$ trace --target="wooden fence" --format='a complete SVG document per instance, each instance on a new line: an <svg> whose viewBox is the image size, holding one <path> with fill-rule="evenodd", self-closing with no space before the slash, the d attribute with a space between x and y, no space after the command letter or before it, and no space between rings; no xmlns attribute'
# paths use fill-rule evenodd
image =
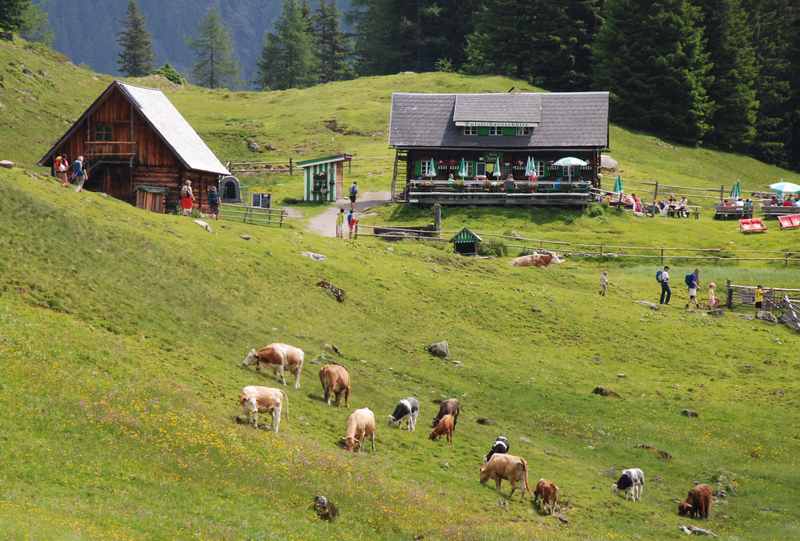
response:
<svg viewBox="0 0 800 541"><path fill-rule="evenodd" d="M288 163L281 163L246 161L229 161L226 165L227 169L233 174L286 174L293 175L294 168L293 159L290 157Z"/></svg>
<svg viewBox="0 0 800 541"><path fill-rule="evenodd" d="M282 227L287 214L284 209L272 209L248 206L244 205L224 204L221 207L220 218L225 220L264 226L277 226Z"/></svg>

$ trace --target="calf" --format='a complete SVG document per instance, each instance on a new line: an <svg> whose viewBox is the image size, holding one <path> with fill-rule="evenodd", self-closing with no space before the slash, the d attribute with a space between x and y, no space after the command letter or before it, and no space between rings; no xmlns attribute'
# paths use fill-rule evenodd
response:
<svg viewBox="0 0 800 541"><path fill-rule="evenodd" d="M243 388L239 398L239 402L253 426L257 428L258 424L258 413L265 412L270 412L272 415L272 430L277 433L279 429L282 408L285 403L286 418L288 422L289 417L288 406L288 397L283 390L259 386L247 386Z"/></svg>
<svg viewBox="0 0 800 541"><path fill-rule="evenodd" d="M299 389L300 385L300 377L304 361L304 354L303 350L287 344L279 343L273 343L264 347L259 350L251 349L243 361L242 366L256 365L256 369L260 372L261 364L272 366L274 372L279 373L281 383L286 386L285 371L288 369L295 377L294 389Z"/></svg>
<svg viewBox="0 0 800 541"><path fill-rule="evenodd" d="M697 518L708 519L708 517L712 502L712 490L710 486L706 484L698 484L688 492L687 499L680 503L678 507L678 513L682 516L689 516L693 518Z"/></svg>
<svg viewBox="0 0 800 541"><path fill-rule="evenodd" d="M320 368L319 376L323 389L323 399L330 407L333 396L335 396L335 405L339 407L341 396L344 395L345 407L349 406L349 396L351 391L350 378L349 374L345 367L337 364L326 364Z"/></svg>
<svg viewBox="0 0 800 541"><path fill-rule="evenodd" d="M454 429L457 424L457 420L460 413L460 404L458 399L451 398L443 401L440 404L439 410L432 423L432 427L436 427L441 419L446 415L452 415L454 419L453 421Z"/></svg>
<svg viewBox="0 0 800 541"><path fill-rule="evenodd" d="M452 447L452 438L455 425L454 415L448 414L441 418L440 420L431 432L429 438L432 440L436 440L443 435L445 436L448 442Z"/></svg>
<svg viewBox="0 0 800 541"><path fill-rule="evenodd" d="M373 412L367 408L362 408L354 411L347 419L346 435L344 439L344 446L347 451L354 452L357 448L360 453L364 441L367 437L371 438L372 451L375 452L375 430L376 432L375 418Z"/></svg>
<svg viewBox="0 0 800 541"><path fill-rule="evenodd" d="M508 480L512 487L509 499L513 497L518 482L521 483L523 488L522 497L524 499L526 493L530 494L528 482L528 468L527 463L523 458L508 454L494 454L488 463L482 465L480 471L480 483L484 484L490 479L494 479L496 483L496 491L500 490L502 480Z"/></svg>
<svg viewBox="0 0 800 541"><path fill-rule="evenodd" d="M414 431L419 413L419 401L413 397L409 397L399 401L388 420L389 426L399 426L404 417L407 421L407 427L409 431Z"/></svg>
<svg viewBox="0 0 800 541"><path fill-rule="evenodd" d="M540 479L535 487L534 496L534 505L542 512L546 514L551 514L559 510L558 499L559 488L553 482L544 479Z"/></svg>
<svg viewBox="0 0 800 541"><path fill-rule="evenodd" d="M506 454L510 449L510 445L507 438L504 436L498 436L491 448L489 452L485 457L484 463L488 462L494 454Z"/></svg>
<svg viewBox="0 0 800 541"><path fill-rule="evenodd" d="M624 490L626 499L631 496L633 501L639 501L641 497L645 482L644 472L638 468L624 469L619 480L612 485L612 491L615 495L618 490Z"/></svg>

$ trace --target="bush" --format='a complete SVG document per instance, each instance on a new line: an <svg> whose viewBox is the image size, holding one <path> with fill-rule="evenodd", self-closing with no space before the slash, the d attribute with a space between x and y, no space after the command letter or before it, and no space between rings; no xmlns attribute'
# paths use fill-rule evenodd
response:
<svg viewBox="0 0 800 541"><path fill-rule="evenodd" d="M173 83L179 85L183 85L186 83L186 79L182 74L169 64L167 63L153 73L156 75L160 75L164 77Z"/></svg>
<svg viewBox="0 0 800 541"><path fill-rule="evenodd" d="M445 72L450 73L455 72L455 68L452 62L449 58L440 58L435 62L434 67L435 71L441 72Z"/></svg>
<svg viewBox="0 0 800 541"><path fill-rule="evenodd" d="M593 203L587 208L586 213L589 217L594 218L602 217L606 213L604 208L602 204Z"/></svg>
<svg viewBox="0 0 800 541"><path fill-rule="evenodd" d="M501 240L490 239L479 244L478 253L482 256L490 256L503 257L508 254L508 246Z"/></svg>

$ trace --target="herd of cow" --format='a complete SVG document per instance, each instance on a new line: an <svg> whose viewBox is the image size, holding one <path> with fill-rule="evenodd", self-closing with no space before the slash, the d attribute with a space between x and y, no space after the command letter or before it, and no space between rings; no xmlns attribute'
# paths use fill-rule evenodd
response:
<svg viewBox="0 0 800 541"><path fill-rule="evenodd" d="M494 479L498 492L504 479L511 484L510 499L520 484L523 500L526 494L531 494L528 483L528 465L525 459L509 454L510 446L507 438L500 436L495 441L480 468L480 484ZM282 384L286 385L285 374L287 370L295 377L294 388L299 390L304 358L304 351L288 344L273 343L259 350L252 349L243 360L242 367L254 365L259 373L262 365L272 369L279 377ZM289 419L288 398L284 390L260 386L247 386L242 389L239 401L248 420L254 427L258 427L258 413L272 414L272 430L278 433L282 411ZM371 450L375 451L376 422L374 413L368 408L361 408L353 411L347 420L343 446L347 451L360 452L366 440L370 440ZM322 365L319 372L324 401L330 406L332 402L338 407L343 399L345 407L349 406L351 386L349 373L345 367L336 363ZM461 407L458 399L452 398L441 402L429 436L432 441L444 436L451 446ZM687 498L678 505L679 515L697 518L708 518L712 500L712 488L705 484L697 484L688 494ZM638 468L624 469L618 480L612 484L612 493L623 491L626 497L638 502L643 494L645 480L644 472ZM389 426L397 427L405 420L407 430L414 432L420 410L419 402L414 396L400 400L388 420ZM533 493L534 503L539 510L547 514L559 511L558 497L559 488L551 481L540 478Z"/></svg>

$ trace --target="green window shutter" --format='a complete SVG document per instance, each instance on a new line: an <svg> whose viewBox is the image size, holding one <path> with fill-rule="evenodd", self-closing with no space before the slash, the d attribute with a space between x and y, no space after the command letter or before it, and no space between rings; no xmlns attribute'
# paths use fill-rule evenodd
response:
<svg viewBox="0 0 800 541"><path fill-rule="evenodd" d="M516 133L516 128L512 127L503 127L502 129L504 137L505 136L514 136Z"/></svg>
<svg viewBox="0 0 800 541"><path fill-rule="evenodd" d="M420 177L422 173L422 162L418 160L418 161L415 162L415 175L416 177Z"/></svg>
<svg viewBox="0 0 800 541"><path fill-rule="evenodd" d="M478 130L478 135L481 136L488 136L489 134L489 127L479 127Z"/></svg>

